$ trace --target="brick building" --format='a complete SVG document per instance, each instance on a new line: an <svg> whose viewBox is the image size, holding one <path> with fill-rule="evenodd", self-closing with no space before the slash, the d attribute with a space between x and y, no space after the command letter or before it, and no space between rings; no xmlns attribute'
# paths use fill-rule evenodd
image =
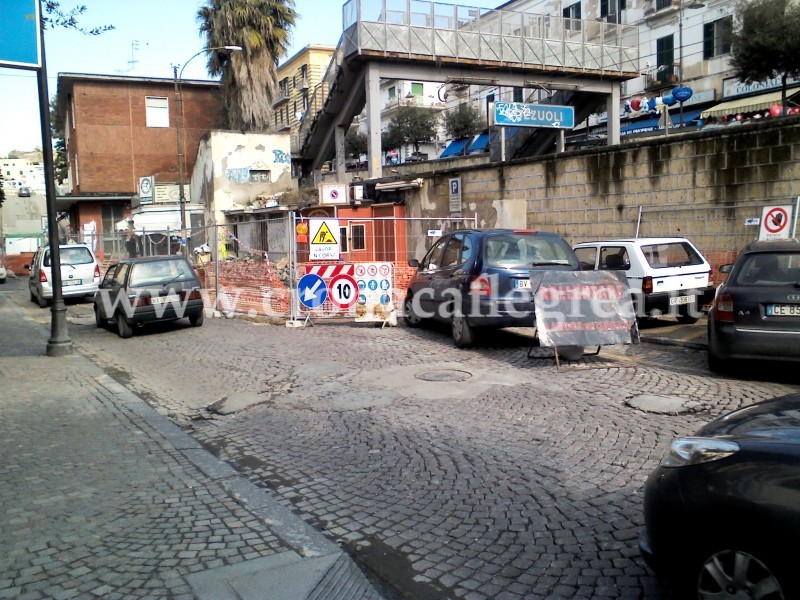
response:
<svg viewBox="0 0 800 600"><path fill-rule="evenodd" d="M130 216L132 199L137 192L140 177L153 176L157 185L177 186L178 180L176 92L173 79L62 73L58 77L57 108L59 116L63 120L68 169L67 194L57 198L59 212L69 212L72 233L92 231L99 241L96 250L101 253L110 252L115 242L112 237L118 222ZM200 140L209 130L220 127L219 83L215 82L184 80L180 82L183 108L183 145L185 156L184 180L192 173Z"/></svg>

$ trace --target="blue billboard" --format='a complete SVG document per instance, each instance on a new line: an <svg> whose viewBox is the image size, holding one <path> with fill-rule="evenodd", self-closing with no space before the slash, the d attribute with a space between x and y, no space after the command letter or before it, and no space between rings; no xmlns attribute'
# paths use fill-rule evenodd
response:
<svg viewBox="0 0 800 600"><path fill-rule="evenodd" d="M544 127L566 129L574 129L574 107L553 105L543 105L520 103L494 102L494 124L501 126L536 127Z"/></svg>
<svg viewBox="0 0 800 600"><path fill-rule="evenodd" d="M36 69L41 68L40 31L41 22L39 8L39 0L2 0L0 11L2 15L2 27L0 27L0 67Z"/></svg>

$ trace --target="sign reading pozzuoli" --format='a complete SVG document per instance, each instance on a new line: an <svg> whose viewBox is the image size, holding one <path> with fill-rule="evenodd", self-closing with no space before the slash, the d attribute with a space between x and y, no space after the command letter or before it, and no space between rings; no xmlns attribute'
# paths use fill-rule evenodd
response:
<svg viewBox="0 0 800 600"><path fill-rule="evenodd" d="M536 127L574 129L574 108L569 106L527 104L529 103L518 103L494 102L494 125L505 126Z"/></svg>
<svg viewBox="0 0 800 600"><path fill-rule="evenodd" d="M638 343L638 332L630 289L625 274L617 271L542 271L531 273L531 284L534 295L536 323L540 344L547 347L570 346L595 346Z"/></svg>
<svg viewBox="0 0 800 600"><path fill-rule="evenodd" d="M339 221L334 219L309 219L309 245L310 249L309 260L339 260L340 256L340 236Z"/></svg>
<svg viewBox="0 0 800 600"><path fill-rule="evenodd" d="M2 16L2 26L0 26L0 66L15 68L32 69L41 69L41 61L39 0L3 0L0 9Z"/></svg>

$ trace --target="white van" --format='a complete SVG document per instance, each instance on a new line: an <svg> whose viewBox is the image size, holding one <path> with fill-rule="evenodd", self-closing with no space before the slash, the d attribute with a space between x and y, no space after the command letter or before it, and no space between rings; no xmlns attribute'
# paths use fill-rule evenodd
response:
<svg viewBox="0 0 800 600"><path fill-rule="evenodd" d="M97 290L100 282L100 267L92 250L84 244L67 244L59 246L60 250L61 275L62 283L62 298L87 296L92 297ZM28 282L31 302L37 302L43 309L52 301L53 295L50 251L49 247L40 247L36 252L31 265L24 265L30 270Z"/></svg>
<svg viewBox="0 0 800 600"><path fill-rule="evenodd" d="M702 307L713 300L714 290L711 266L693 244L685 238L638 238L597 241L581 243L573 246L583 270L619 270L626 274L634 301L637 317L643 318L664 315L675 315L679 322L691 324L699 319Z"/></svg>

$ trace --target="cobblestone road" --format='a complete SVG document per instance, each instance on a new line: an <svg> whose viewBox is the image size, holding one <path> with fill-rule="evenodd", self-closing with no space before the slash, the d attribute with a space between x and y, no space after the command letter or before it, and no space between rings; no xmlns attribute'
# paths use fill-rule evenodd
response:
<svg viewBox="0 0 800 600"><path fill-rule="evenodd" d="M344 547L396 597L420 600L439 598L661 598L664 594L639 557L636 542L642 526L642 484L673 436L688 433L725 411L800 389L791 379L757 372L737 380L708 374L703 351L640 345L633 357L614 347L557 372L553 361L527 358L528 338L500 332L490 344L474 350L456 350L445 332L436 329L376 328L366 325L322 323L301 330L240 320L208 320L199 330L180 323L141 331L124 341L111 330L96 330L88 303L69 306L70 332L77 348L258 483L268 487L299 514ZM657 415L632 408L627 402L645 393L693 400L691 413ZM224 416L206 410L213 404L247 407ZM50 314L29 304L29 310L47 323Z"/></svg>

